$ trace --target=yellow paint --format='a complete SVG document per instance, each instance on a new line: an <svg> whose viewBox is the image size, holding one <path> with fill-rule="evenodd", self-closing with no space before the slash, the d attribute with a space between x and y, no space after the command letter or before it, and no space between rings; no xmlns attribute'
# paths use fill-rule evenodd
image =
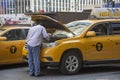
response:
<svg viewBox="0 0 120 80"><path fill-rule="evenodd" d="M6 30L1 33L0 34L0 38L1 36L0 41L0 65L8 64L19 63L23 62L22 50L24 45L25 45L25 40L8 40L4 38L6 37L2 37L5 33L11 30L16 29L22 29L26 27L5 27L4 29ZM26 29L29 29L27 26Z"/></svg>
<svg viewBox="0 0 120 80"><path fill-rule="evenodd" d="M110 36L112 35L106 36L93 36L96 35L92 32L89 32L91 34L88 34L88 33L89 29L93 27L95 25L99 23L110 22L119 22L120 24L120 20L118 19L105 19L107 20L103 19L105 20L91 20L92 24L85 30L84 31L81 35L75 37L63 39L57 41L55 42L59 44L53 47L45 48L44 47L41 51L41 58L40 58L42 62L60 62L65 51L72 49L76 49L80 50L83 58L83 61L88 60L86 61L101 60L105 60L120 59L120 54L119 50L120 48L120 43L119 44L119 45L116 45L116 41L119 42L120 42L120 37L120 35L114 36L116 35ZM103 47L102 50L98 51L96 48L96 44L98 46L100 46L101 43ZM104 12L102 12L98 15L102 16L111 15L111 14ZM24 56L27 56L28 51L26 50L28 49L23 48L23 52ZM50 57L54 60L52 61L50 61L45 58L46 57ZM86 34L90 36L92 37L86 37L85 38ZM118 12L116 15L120 15ZM99 43L100 41L100 45ZM78 54L80 54L79 52Z"/></svg>
<svg viewBox="0 0 120 80"><path fill-rule="evenodd" d="M120 12L113 13L109 12L99 12L98 15L103 17L104 16L120 16Z"/></svg>

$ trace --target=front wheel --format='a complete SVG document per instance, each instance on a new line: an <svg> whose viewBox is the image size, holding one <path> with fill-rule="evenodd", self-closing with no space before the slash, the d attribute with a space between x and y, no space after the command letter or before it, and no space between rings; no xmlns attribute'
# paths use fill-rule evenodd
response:
<svg viewBox="0 0 120 80"><path fill-rule="evenodd" d="M79 54L81 53L77 53L74 51L69 51L65 53L62 58L60 65L60 71L65 74L74 74L78 73L80 69L82 64L81 65L82 61L80 55Z"/></svg>

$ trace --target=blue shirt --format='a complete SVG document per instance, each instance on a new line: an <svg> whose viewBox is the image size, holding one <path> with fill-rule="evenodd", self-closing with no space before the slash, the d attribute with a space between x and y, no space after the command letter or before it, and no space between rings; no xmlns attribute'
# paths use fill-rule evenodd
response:
<svg viewBox="0 0 120 80"><path fill-rule="evenodd" d="M46 30L43 26L39 25L38 25L31 27L28 33L26 40L27 44L33 47L40 45L41 45L42 41L43 38L47 38L48 36L48 34Z"/></svg>

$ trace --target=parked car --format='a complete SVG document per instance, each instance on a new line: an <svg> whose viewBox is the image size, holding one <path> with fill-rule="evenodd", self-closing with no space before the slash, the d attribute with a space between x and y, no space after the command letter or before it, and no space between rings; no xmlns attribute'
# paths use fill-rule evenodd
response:
<svg viewBox="0 0 120 80"><path fill-rule="evenodd" d="M53 19L47 16L43 15L32 15L31 18L33 20L37 19L41 20L41 21L45 27L51 29L55 29L55 32L50 35L51 38L49 42L45 41L43 42L42 47L40 58L41 62L41 65L55 67L59 67L59 69L62 73L67 74L74 74L78 73L81 68L85 65L89 65L104 64L115 63L120 62L120 51L119 53L120 45L120 19L97 19L95 16L95 19L81 20L71 22L65 25L61 24L60 22ZM26 45L23 49L23 53L24 59L27 59L28 51ZM103 14L101 13L100 12L99 16L105 16L107 15L104 15L105 11L104 12Z"/></svg>
<svg viewBox="0 0 120 80"><path fill-rule="evenodd" d="M29 28L29 25L5 25L1 27L0 28L0 65L11 64L15 63L19 63L23 62L22 51L22 49L25 43L26 36L28 32Z"/></svg>

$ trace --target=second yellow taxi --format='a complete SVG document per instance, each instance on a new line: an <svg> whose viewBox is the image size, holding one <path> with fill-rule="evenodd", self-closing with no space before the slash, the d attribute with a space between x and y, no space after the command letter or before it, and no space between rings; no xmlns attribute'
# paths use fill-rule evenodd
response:
<svg viewBox="0 0 120 80"><path fill-rule="evenodd" d="M22 51L22 49L25 43L26 36L28 32L29 28L30 25L12 25L8 24L10 25L5 25L0 27L0 65L10 64L19 63L23 62Z"/></svg>

